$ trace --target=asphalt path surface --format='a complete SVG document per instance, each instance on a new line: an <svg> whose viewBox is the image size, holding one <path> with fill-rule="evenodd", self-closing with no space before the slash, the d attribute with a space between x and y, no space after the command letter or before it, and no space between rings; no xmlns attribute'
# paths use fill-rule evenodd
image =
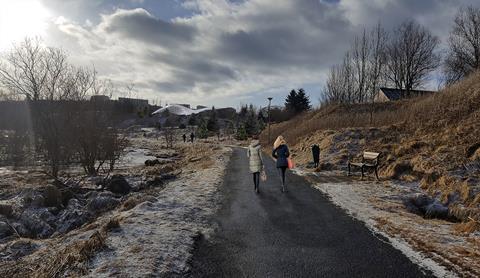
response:
<svg viewBox="0 0 480 278"><path fill-rule="evenodd" d="M305 179L289 172L287 176L287 193L281 192L279 175L272 160L265 157L268 180L260 185L260 194L254 192L253 179L249 171L245 149L235 148L226 173L224 184L221 190L224 197L222 207L212 220L217 222L219 228L209 239L201 238L197 241L191 262L191 272L184 275L191 277L428 277L432 274L421 269L398 250L392 247L385 238L374 234L365 227L363 223L354 219L329 201L326 196L311 187Z"/></svg>

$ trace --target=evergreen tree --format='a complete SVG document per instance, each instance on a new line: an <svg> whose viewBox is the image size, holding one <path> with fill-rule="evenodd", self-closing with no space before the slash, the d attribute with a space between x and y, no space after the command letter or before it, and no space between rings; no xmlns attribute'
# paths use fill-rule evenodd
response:
<svg viewBox="0 0 480 278"><path fill-rule="evenodd" d="M189 119L188 121L188 125L193 126L195 126L197 123L197 119L195 114L192 114Z"/></svg>
<svg viewBox="0 0 480 278"><path fill-rule="evenodd" d="M259 124L255 109L254 109L253 105L250 105L246 114L246 117L244 125L247 135L250 136L258 133L259 131Z"/></svg>
<svg viewBox="0 0 480 278"><path fill-rule="evenodd" d="M196 133L197 133L197 137L203 139L208 138L208 132L207 123L203 118L200 122L199 126Z"/></svg>
<svg viewBox="0 0 480 278"><path fill-rule="evenodd" d="M211 110L210 116L207 123L207 127L208 131L216 132L219 130L219 126L217 118L217 114L215 110L215 107L212 107L212 112Z"/></svg>
<svg viewBox="0 0 480 278"><path fill-rule="evenodd" d="M235 135L235 138L238 140L242 140L242 141L247 139L248 137L244 124L241 124L237 129L237 131Z"/></svg>
<svg viewBox="0 0 480 278"><path fill-rule="evenodd" d="M285 102L285 106L286 110L295 114L298 114L311 109L310 101L304 90L305 89L299 89L297 93L297 91L293 89L289 94L286 99Z"/></svg>

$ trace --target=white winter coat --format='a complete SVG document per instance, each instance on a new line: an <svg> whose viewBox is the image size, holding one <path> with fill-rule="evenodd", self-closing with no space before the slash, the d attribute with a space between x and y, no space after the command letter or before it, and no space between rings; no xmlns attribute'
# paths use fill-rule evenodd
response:
<svg viewBox="0 0 480 278"><path fill-rule="evenodd" d="M249 164L250 170L252 173L261 172L263 168L263 160L261 152L261 147L259 141L255 140L251 144L248 148L247 153L248 158L249 156Z"/></svg>

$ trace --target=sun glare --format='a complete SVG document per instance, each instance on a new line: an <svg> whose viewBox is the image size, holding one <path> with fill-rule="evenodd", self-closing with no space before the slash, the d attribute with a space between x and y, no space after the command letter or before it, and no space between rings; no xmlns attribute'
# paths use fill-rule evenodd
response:
<svg viewBox="0 0 480 278"><path fill-rule="evenodd" d="M36 0L0 0L0 50L10 47L12 43L20 41L25 37L40 36L44 35L47 27L47 23L50 15L47 9L40 3Z"/></svg>

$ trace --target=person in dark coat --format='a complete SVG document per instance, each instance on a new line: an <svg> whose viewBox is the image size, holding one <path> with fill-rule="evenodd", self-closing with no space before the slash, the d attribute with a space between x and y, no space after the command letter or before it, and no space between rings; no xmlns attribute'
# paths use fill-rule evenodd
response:
<svg viewBox="0 0 480 278"><path fill-rule="evenodd" d="M320 150L319 146L317 144L313 144L315 145L312 145L312 152L314 164L315 169L316 168L318 168L319 164Z"/></svg>
<svg viewBox="0 0 480 278"><path fill-rule="evenodd" d="M187 139L187 138L186 134L183 134L182 138L183 136L183 142L185 143Z"/></svg>
<svg viewBox="0 0 480 278"><path fill-rule="evenodd" d="M190 140L192 144L194 141L195 136L193 132L190 134Z"/></svg>
<svg viewBox="0 0 480 278"><path fill-rule="evenodd" d="M285 178L287 167L288 169L288 158L290 155L288 147L286 142L283 136L278 136L278 137L274 143L274 148L272 154L272 155L276 160L276 166L281 176L282 186L282 192L286 192Z"/></svg>

